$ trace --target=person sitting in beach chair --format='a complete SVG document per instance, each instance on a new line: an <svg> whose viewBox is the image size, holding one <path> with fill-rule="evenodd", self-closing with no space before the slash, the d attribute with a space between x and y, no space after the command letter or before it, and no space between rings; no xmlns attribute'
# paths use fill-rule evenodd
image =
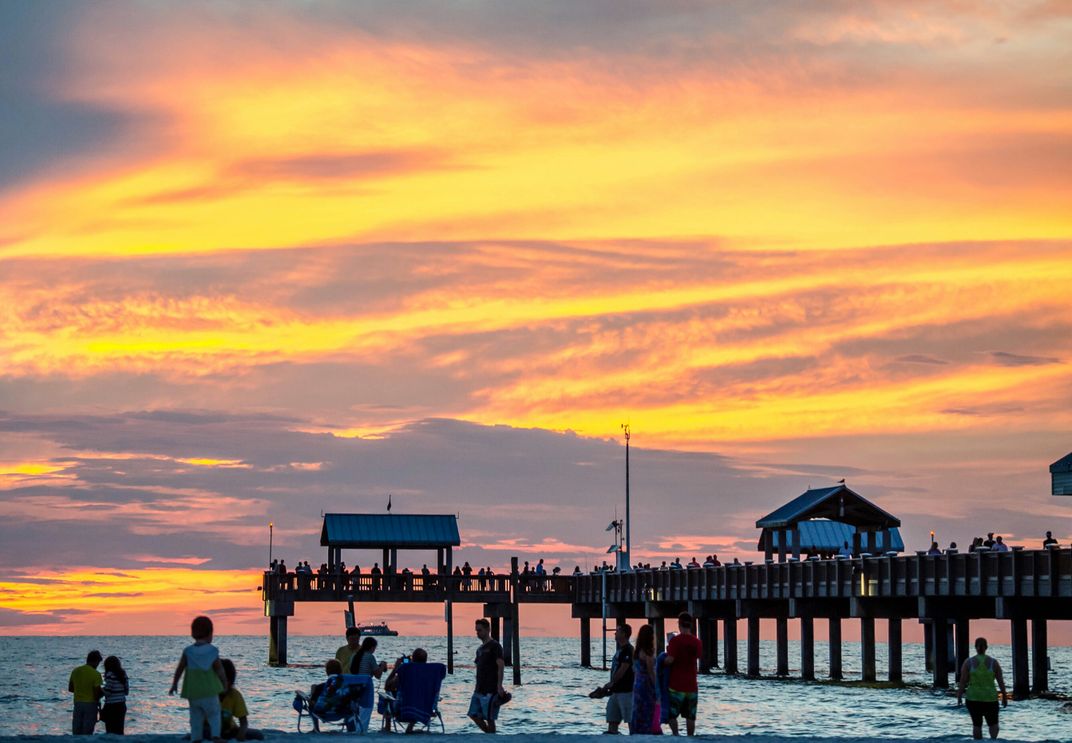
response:
<svg viewBox="0 0 1072 743"><path fill-rule="evenodd" d="M446 674L446 667L440 663L427 663L427 652L418 647L413 653L411 662L401 662L393 675L395 683L386 691L380 693L381 702L385 703L386 713L396 729L405 723L405 733L412 733L415 725L421 725L426 731L430 731L433 718L438 720L440 731L445 733L445 726L438 708L441 686Z"/></svg>
<svg viewBox="0 0 1072 743"><path fill-rule="evenodd" d="M299 714L297 728L300 733L303 715L312 719L313 732L320 732L320 723L339 723L349 732L367 733L367 724L361 712L362 708L371 709L373 702L373 681L368 675L342 674L341 664L333 658L325 666L328 676L324 683L314 685L308 695L297 691L292 706Z"/></svg>

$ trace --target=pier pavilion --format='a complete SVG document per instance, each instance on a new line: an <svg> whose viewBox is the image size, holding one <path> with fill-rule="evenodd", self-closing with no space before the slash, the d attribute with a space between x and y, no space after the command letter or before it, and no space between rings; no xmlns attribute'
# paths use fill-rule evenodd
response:
<svg viewBox="0 0 1072 743"><path fill-rule="evenodd" d="M785 562L788 554L799 559L802 553L817 554L821 551L836 553L842 545L841 540L835 542L832 549L824 550L815 549L825 541L841 535L850 546L854 556L864 553L881 554L890 551L900 551L904 548L898 531L901 521L843 484L831 487L810 489L756 522L756 527L761 529L759 549L764 551L767 561L777 552L779 562Z"/></svg>

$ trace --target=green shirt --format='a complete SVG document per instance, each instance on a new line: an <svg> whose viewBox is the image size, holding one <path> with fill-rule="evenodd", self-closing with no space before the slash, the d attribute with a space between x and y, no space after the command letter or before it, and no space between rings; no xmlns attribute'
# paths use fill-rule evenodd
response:
<svg viewBox="0 0 1072 743"><path fill-rule="evenodd" d="M969 665L969 681L965 695L968 701L987 702L993 702L998 700L996 685L996 675L994 671L994 660L981 653L968 661Z"/></svg>
<svg viewBox="0 0 1072 743"><path fill-rule="evenodd" d="M70 677L70 684L73 689L75 702L83 702L94 703L99 700L93 689L102 687L102 678L100 673L93 667L87 664L83 664L72 671Z"/></svg>

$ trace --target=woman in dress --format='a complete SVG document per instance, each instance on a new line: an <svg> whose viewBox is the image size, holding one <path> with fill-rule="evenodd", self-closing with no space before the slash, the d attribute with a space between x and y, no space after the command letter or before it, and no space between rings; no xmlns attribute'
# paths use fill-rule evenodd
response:
<svg viewBox="0 0 1072 743"><path fill-rule="evenodd" d="M632 711L632 718L630 722L630 734L651 734L655 731L655 706L656 700L654 632L651 625L644 623L639 629L635 644L634 679Z"/></svg>

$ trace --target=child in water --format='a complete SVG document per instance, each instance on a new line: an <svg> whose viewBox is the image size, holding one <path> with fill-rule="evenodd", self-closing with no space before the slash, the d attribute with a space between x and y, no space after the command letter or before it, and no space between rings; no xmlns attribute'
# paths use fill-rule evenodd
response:
<svg viewBox="0 0 1072 743"><path fill-rule="evenodd" d="M174 675L169 694L173 696L178 688L179 678L183 679L181 696L189 702L191 732L191 743L199 743L203 738L203 731L206 721L213 741L220 741L221 712L220 696L228 686L217 648L212 643L214 627L210 618L198 615L191 623L191 635L195 642L184 649Z"/></svg>

